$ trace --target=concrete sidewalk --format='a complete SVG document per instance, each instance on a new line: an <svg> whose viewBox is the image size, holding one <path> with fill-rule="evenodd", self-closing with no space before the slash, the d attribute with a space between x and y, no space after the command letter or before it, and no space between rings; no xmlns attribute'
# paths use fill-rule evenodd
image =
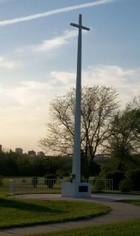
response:
<svg viewBox="0 0 140 236"><path fill-rule="evenodd" d="M66 229L79 228L90 226L100 225L105 224L113 223L140 218L140 207L129 204L119 202L115 202L119 200L132 199L140 199L140 196L136 195L132 195L108 194L95 194L89 199L80 199L83 200L90 201L99 202L107 206L111 207L112 211L111 210L109 214L101 216L86 220L82 220L73 222L73 221L69 222L52 224L35 226L26 227L18 228L14 228L2 230L0 230L0 236L17 236L30 234L35 233L52 232ZM25 195L21 197L23 198L38 199L51 199L51 200L55 199L63 200L60 195L53 195L37 194L35 195Z"/></svg>

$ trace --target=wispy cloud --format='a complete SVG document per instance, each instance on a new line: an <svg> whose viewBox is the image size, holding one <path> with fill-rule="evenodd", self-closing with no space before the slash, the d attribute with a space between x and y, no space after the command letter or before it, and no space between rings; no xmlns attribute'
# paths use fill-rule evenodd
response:
<svg viewBox="0 0 140 236"><path fill-rule="evenodd" d="M91 2L83 4L76 5L63 8L61 8L45 12L41 13L39 13L27 16L16 18L5 20L0 21L0 26L3 26L15 24L22 22L34 20L40 18L47 17L53 15L59 14L72 11L85 8L94 7L99 5L103 5L109 3L114 2L114 0L97 0L99 1Z"/></svg>
<svg viewBox="0 0 140 236"><path fill-rule="evenodd" d="M25 55L28 54L28 55L34 53L43 53L47 51L50 51L58 49L64 45L69 43L69 41L77 36L77 30L73 30L69 31L68 30L61 33L61 36L57 35L56 35L52 38L48 40L44 40L38 44L26 46L25 47L17 48L15 51L19 54ZM82 32L85 34L86 34L86 31Z"/></svg>
<svg viewBox="0 0 140 236"><path fill-rule="evenodd" d="M69 40L77 36L77 31L73 30L74 31L65 31L61 36L57 36L52 39L48 40L44 40L41 44L34 46L34 47L33 51L36 52L42 52L46 51L53 50L60 47L65 44L67 44Z"/></svg>

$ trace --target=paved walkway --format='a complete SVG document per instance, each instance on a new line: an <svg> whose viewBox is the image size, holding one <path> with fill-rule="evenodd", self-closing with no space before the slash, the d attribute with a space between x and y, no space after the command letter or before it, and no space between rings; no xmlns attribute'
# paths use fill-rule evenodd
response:
<svg viewBox="0 0 140 236"><path fill-rule="evenodd" d="M82 220L73 222L73 221L69 222L52 224L36 226L25 227L21 228L14 228L2 230L0 230L0 236L13 236L28 235L33 233L52 232L67 229L77 228L82 227L99 225L118 222L135 219L140 218L140 207L129 204L119 202L115 202L119 200L130 199L140 199L140 196L136 195L132 195L106 194L95 194L89 199L83 199L87 201L92 201L99 202L107 206L111 207L112 211L111 210L109 214L101 216L86 220ZM51 200L55 199L63 200L60 195L51 195L37 194L35 195L26 195L22 196L22 198L39 199L51 199Z"/></svg>

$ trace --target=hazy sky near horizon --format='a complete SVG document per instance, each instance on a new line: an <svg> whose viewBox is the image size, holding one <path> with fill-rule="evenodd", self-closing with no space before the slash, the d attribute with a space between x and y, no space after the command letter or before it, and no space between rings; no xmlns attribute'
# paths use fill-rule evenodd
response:
<svg viewBox="0 0 140 236"><path fill-rule="evenodd" d="M17 147L21 147L25 152L28 150L40 150L38 141L45 136L46 128L45 123L49 122L49 104L55 97L64 94L75 86L77 51L77 29L71 26L70 23L78 23L78 16L82 13L83 21L83 25L89 27L90 31L83 33L83 49L82 86L89 86L100 85L111 86L117 90L121 104L125 104L140 93L140 17L139 13L140 7L140 0L77 0L79 1L70 0L0 0L0 100L0 115L1 119L0 126L0 143L5 148L10 148L14 150Z"/></svg>

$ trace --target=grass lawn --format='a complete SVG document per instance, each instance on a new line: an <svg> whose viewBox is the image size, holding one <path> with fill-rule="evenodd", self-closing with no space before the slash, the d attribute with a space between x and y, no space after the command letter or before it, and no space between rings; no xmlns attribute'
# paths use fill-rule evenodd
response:
<svg viewBox="0 0 140 236"><path fill-rule="evenodd" d="M121 202L133 204L139 206L140 206L140 199L134 199L130 200L124 200Z"/></svg>
<svg viewBox="0 0 140 236"><path fill-rule="evenodd" d="M110 208L97 203L82 201L78 201L74 200L72 201L52 200L54 201L46 200L24 200L13 198L13 199L1 197L0 200L0 228L6 228L10 227L19 226L50 223L62 222L71 220L84 219L97 216L109 212Z"/></svg>
<svg viewBox="0 0 140 236"><path fill-rule="evenodd" d="M98 226L90 227L82 229L77 229L64 231L53 233L35 234L31 236L139 236L140 234L140 219L137 220L121 223L104 225L100 226Z"/></svg>

